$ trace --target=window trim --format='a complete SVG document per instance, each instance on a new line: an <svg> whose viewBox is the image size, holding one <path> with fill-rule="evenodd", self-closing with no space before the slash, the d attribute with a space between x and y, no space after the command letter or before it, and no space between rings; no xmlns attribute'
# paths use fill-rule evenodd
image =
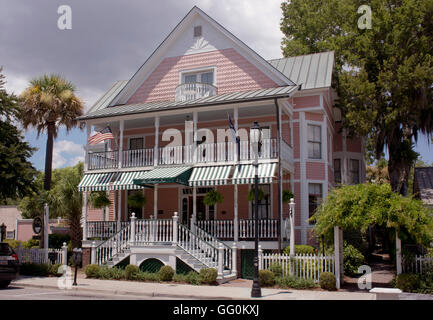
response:
<svg viewBox="0 0 433 320"><path fill-rule="evenodd" d="M320 185L320 192L321 190L320 198L320 202L318 203L316 208L318 207L323 200L324 194L324 183L322 182L307 181L308 195L308 219L310 219L312 215L310 213L310 192L309 188L310 184L316 185ZM308 222L309 225L315 225L312 223ZM314 193L313 195L315 195Z"/></svg>
<svg viewBox="0 0 433 320"><path fill-rule="evenodd" d="M359 184L361 179L360 178L360 163L361 163L359 159L357 159L349 158L349 170L350 182L352 185ZM355 171L352 170L352 161L356 161L357 163L357 170ZM356 173L357 173L357 181L356 184L353 180L353 174Z"/></svg>
<svg viewBox="0 0 433 320"><path fill-rule="evenodd" d="M341 184L342 182L342 159L338 158L334 158L336 159L333 159L333 163L334 177L334 183L337 184ZM338 172L340 173L340 180L338 183L336 180L336 172L337 172L336 170L335 161L339 161L339 168Z"/></svg>
<svg viewBox="0 0 433 320"><path fill-rule="evenodd" d="M311 122L307 122L307 132L306 136L307 144L307 159L312 160L323 160L323 151L322 127L322 123ZM320 141L309 140L309 128L312 127L317 127L319 128L320 136ZM317 144L319 144L320 148L320 156L318 157L310 157L309 152L309 145L310 143Z"/></svg>
<svg viewBox="0 0 433 320"><path fill-rule="evenodd" d="M217 67L215 66L210 66L206 67L202 67L191 69L187 69L179 71L179 85L185 83L183 82L184 76L184 75L191 74L199 74L209 72L213 72L213 81L212 85L215 86L217 85Z"/></svg>

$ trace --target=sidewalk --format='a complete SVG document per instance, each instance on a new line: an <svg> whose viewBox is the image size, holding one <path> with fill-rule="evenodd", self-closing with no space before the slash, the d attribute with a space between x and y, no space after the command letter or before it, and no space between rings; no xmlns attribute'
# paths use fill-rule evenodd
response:
<svg viewBox="0 0 433 320"><path fill-rule="evenodd" d="M228 300L232 299L239 300L250 299L250 287L220 286L197 286L182 284L169 283L165 284L128 281L85 279L79 276L78 282L78 286L62 290L76 290L82 293L89 293L115 295L125 295L149 297L155 297L179 299L193 299ZM258 300L375 300L375 294L357 292L333 292L309 290L275 289L269 289L263 288L262 293L263 297ZM58 289L57 283L59 278L51 277L21 277L20 279L13 281L12 285L27 287Z"/></svg>

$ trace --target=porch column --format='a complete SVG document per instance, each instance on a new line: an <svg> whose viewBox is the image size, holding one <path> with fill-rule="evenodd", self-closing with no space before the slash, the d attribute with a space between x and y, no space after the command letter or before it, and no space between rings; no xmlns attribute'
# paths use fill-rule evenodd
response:
<svg viewBox="0 0 433 320"><path fill-rule="evenodd" d="M238 106L235 106L234 109L234 125L236 133L236 137L238 134ZM235 161L239 161L238 156L238 146L235 140L234 142L234 146L235 150L234 151L235 155L234 157Z"/></svg>
<svg viewBox="0 0 433 320"><path fill-rule="evenodd" d="M284 232L283 229L282 217L283 205L282 193L283 191L282 181L283 177L283 171L281 161L281 143L282 139L281 116L281 109L276 99L275 103L277 114L277 132L278 162L279 160L278 167L279 172L278 175L279 179L278 184L278 221L279 227L278 244L278 248L280 252L281 250L282 236Z"/></svg>
<svg viewBox="0 0 433 320"><path fill-rule="evenodd" d="M90 137L91 129L91 125L88 123L86 123L86 137L85 154L85 158L84 171L87 171L89 167L89 145L88 141Z"/></svg>
<svg viewBox="0 0 433 320"><path fill-rule="evenodd" d="M83 223L83 240L87 240L87 192L84 191L82 195L83 197L82 209Z"/></svg>
<svg viewBox="0 0 433 320"><path fill-rule="evenodd" d="M198 113L199 112L195 111L193 113L193 162L194 164L197 163L197 141L198 137L197 128L198 117Z"/></svg>
<svg viewBox="0 0 433 320"><path fill-rule="evenodd" d="M118 167L119 169L122 168L123 164L123 143L124 135L123 137L124 131L124 120L120 120L120 127L119 144L119 148L118 153L119 151L118 160L119 158Z"/></svg>
<svg viewBox="0 0 433 320"><path fill-rule="evenodd" d="M193 186L193 214L191 218L191 231L195 232L195 226L197 214L197 203L196 205L197 199L197 193L196 186Z"/></svg>
<svg viewBox="0 0 433 320"><path fill-rule="evenodd" d="M239 241L239 228L238 209L238 186L236 183L234 186L234 241L237 242Z"/></svg>
<svg viewBox="0 0 433 320"><path fill-rule="evenodd" d="M159 148L159 126L160 120L159 116L156 116L155 119L155 139L154 156L154 166L157 166L158 164L158 158L159 152L158 154Z"/></svg>
<svg viewBox="0 0 433 320"><path fill-rule="evenodd" d="M157 207L158 197L158 184L155 184L154 187L154 219L157 219L157 209L158 205Z"/></svg>
<svg viewBox="0 0 433 320"><path fill-rule="evenodd" d="M117 193L118 198L117 213L117 231L120 231L121 227L120 225L121 219L121 190L118 190Z"/></svg>

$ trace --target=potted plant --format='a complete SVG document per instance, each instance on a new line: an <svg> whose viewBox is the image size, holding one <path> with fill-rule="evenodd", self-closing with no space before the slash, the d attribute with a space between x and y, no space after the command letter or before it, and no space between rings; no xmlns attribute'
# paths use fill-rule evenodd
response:
<svg viewBox="0 0 433 320"><path fill-rule="evenodd" d="M290 203L290 199L294 198L294 194L288 189L284 190L283 189L283 193L282 195L283 199L283 203Z"/></svg>
<svg viewBox="0 0 433 320"><path fill-rule="evenodd" d="M105 221L106 207L111 205L111 202L106 192L104 191L93 191L95 192L91 192L89 198L89 202L92 204L93 208L99 209L103 209L103 215Z"/></svg>
<svg viewBox="0 0 433 320"><path fill-rule="evenodd" d="M248 201L253 202L255 199L255 189L253 188L251 188L248 193ZM266 195L262 188L258 188L258 201L260 201L264 200Z"/></svg>
<svg viewBox="0 0 433 320"><path fill-rule="evenodd" d="M146 197L144 196L142 192L134 192L128 196L127 202L131 212L132 207L133 208L143 208L147 201ZM129 212L130 214L132 213L130 212Z"/></svg>
<svg viewBox="0 0 433 320"><path fill-rule="evenodd" d="M222 203L223 201L223 196L217 191L212 189L207 193L203 199L203 203L208 206L213 206L218 203Z"/></svg>

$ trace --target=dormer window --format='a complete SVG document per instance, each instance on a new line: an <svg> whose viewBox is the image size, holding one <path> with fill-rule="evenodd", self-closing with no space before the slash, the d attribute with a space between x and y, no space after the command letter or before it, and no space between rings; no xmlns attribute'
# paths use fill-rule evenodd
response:
<svg viewBox="0 0 433 320"><path fill-rule="evenodd" d="M209 71L198 72L192 73L188 73L182 74L182 83L204 83L213 85L214 83L214 72L209 70Z"/></svg>
<svg viewBox="0 0 433 320"><path fill-rule="evenodd" d="M194 29L194 37L201 37L202 35L202 27L200 26L195 26Z"/></svg>

